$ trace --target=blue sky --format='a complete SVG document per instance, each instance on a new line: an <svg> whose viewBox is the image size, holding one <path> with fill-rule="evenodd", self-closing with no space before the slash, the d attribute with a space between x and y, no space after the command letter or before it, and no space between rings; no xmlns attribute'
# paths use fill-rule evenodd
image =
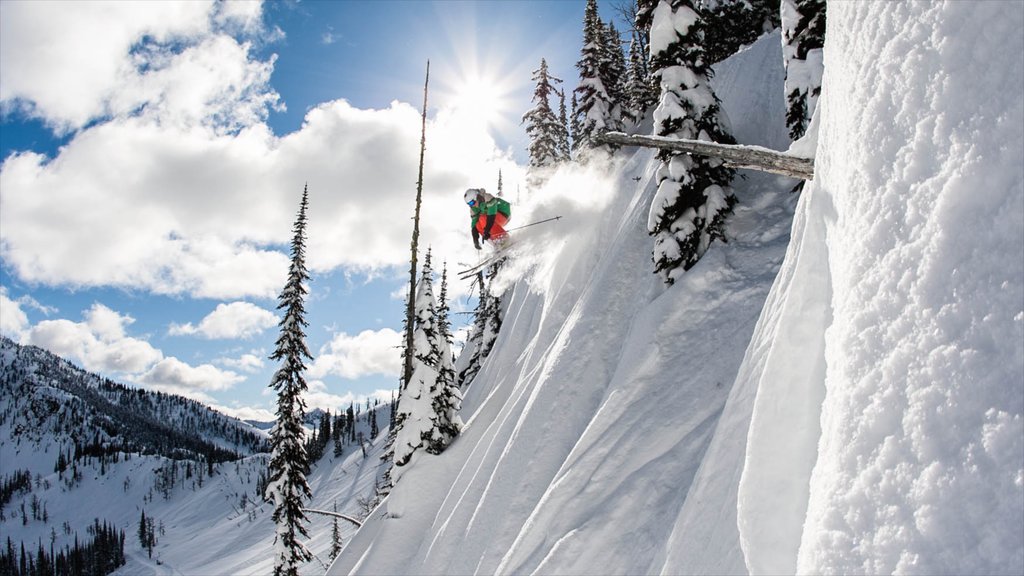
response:
<svg viewBox="0 0 1024 576"><path fill-rule="evenodd" d="M243 417L270 417L274 400L267 386L275 366L267 359L277 334L275 310L287 263L287 245L303 185L310 189L308 344L315 357L309 369L309 405L334 409L373 395L385 396L397 386L398 345L419 140L419 114L426 61L432 62L422 241L453 269L477 258L467 238L462 192L467 186L494 186L500 169L508 196L516 196L526 162L526 139L518 119L530 107L531 73L542 59L574 89L584 3L580 1L186 2L27 2L4 0L0 7L0 329L6 336L50 349L90 369L126 383L191 396ZM468 285L454 284L456 312L469 310Z"/></svg>

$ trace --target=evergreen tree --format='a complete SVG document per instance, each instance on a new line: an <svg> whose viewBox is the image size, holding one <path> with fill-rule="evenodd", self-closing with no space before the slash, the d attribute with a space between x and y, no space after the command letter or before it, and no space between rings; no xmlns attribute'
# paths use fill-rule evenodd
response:
<svg viewBox="0 0 1024 576"><path fill-rule="evenodd" d="M334 516L332 527L331 548L329 554L329 559L333 561L341 552L343 543L338 522L338 518ZM332 509L336 514L338 505L334 504Z"/></svg>
<svg viewBox="0 0 1024 576"><path fill-rule="evenodd" d="M571 160L571 152L570 131L566 107L565 94L564 89L558 92L559 96L558 147L559 156L566 161Z"/></svg>
<svg viewBox="0 0 1024 576"><path fill-rule="evenodd" d="M550 105L551 95L558 92L554 85L563 81L549 74L546 60L542 58L539 68L533 72L532 80L536 83L533 98L534 107L522 116L522 121L526 126L525 130L529 138L530 170L532 176L539 180L543 177L543 170L556 164L563 159L560 152L559 140L560 134L560 124Z"/></svg>
<svg viewBox="0 0 1024 576"><path fill-rule="evenodd" d="M414 324L413 375L400 389L397 422L397 431L394 448L394 466L399 467L409 465L416 451L424 447L424 439L431 437L433 409L431 390L436 384L437 377L435 352L431 343L436 339L436 310L432 290L431 256L428 250L417 289Z"/></svg>
<svg viewBox="0 0 1024 576"><path fill-rule="evenodd" d="M823 51L826 16L826 0L782 0L781 15L783 34L783 53L786 70L785 89L787 101L787 124L792 139L796 140L803 136L813 114L820 93L823 71Z"/></svg>
<svg viewBox="0 0 1024 576"><path fill-rule="evenodd" d="M596 134L610 130L620 130L622 126L620 105L614 98L615 84L620 79L610 77L614 68L610 61L610 51L608 47L609 35L599 17L596 0L587 0L584 17L583 43L580 60L576 64L580 77L580 83L573 93L579 95L578 105L574 113L577 124L577 130L573 135L574 150L578 151L586 147L591 147L593 138Z"/></svg>
<svg viewBox="0 0 1024 576"><path fill-rule="evenodd" d="M628 113L628 97L626 93L627 65L622 46L621 36L613 22L602 27L604 53L601 77L612 100L618 110L618 120L621 128L623 119L633 120Z"/></svg>
<svg viewBox="0 0 1024 576"><path fill-rule="evenodd" d="M483 271L477 273L478 300L474 315L474 319L461 354L469 354L467 366L458 374L457 382L461 388L465 388L473 379L481 368L482 361L485 356L482 352L483 337L488 325L487 309L490 301L487 287L485 283Z"/></svg>
<svg viewBox="0 0 1024 576"><path fill-rule="evenodd" d="M271 431L272 454L269 466L269 481L266 497L275 505L272 517L276 526L274 575L296 575L300 564L310 559L312 555L298 539L300 535L308 537L303 503L312 496L306 480L309 466L303 440L304 433L305 405L301 395L308 388L304 379L305 359L312 358L305 343L304 327L309 326L305 319L304 300L307 290L304 284L310 279L305 263L305 250L308 197L308 186L303 191L299 212L293 229L294 233L291 245L291 263L285 287L279 297L278 309L284 309L275 351L270 358L281 363L270 385L278 393L277 406L277 423Z"/></svg>
<svg viewBox="0 0 1024 576"><path fill-rule="evenodd" d="M629 63L627 71L627 79L625 91L630 116L637 125L646 117L647 111L657 102L657 97L650 81L646 57L635 33L629 47Z"/></svg>
<svg viewBox="0 0 1024 576"><path fill-rule="evenodd" d="M653 258L656 271L671 285L680 268L686 270L692 267L706 251L714 239L724 239L724 222L736 201L729 186L735 171L710 158L662 150L658 156L662 163L656 175L658 188L649 213L648 230L654 238ZM653 14L651 45L652 65L661 82L661 99L653 115L658 135L687 139L701 139L724 143L736 143L719 122L719 102L710 85L711 70L704 57L702 45L702 20L692 0L661 0Z"/></svg>
<svg viewBox="0 0 1024 576"><path fill-rule="evenodd" d="M463 423L459 415L461 408L462 395L457 385L454 364L454 358L451 350L452 338L449 316L450 309L447 303L447 269L445 264L442 273L442 279L439 300L436 310L435 321L437 332L436 344L437 350L437 378L433 395L433 408L436 419L432 435L427 447L427 452L437 454L442 452L462 430Z"/></svg>

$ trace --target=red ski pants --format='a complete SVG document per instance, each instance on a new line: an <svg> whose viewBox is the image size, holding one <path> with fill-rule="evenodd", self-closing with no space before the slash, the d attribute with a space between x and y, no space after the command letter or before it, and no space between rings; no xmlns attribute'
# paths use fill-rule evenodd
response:
<svg viewBox="0 0 1024 576"><path fill-rule="evenodd" d="M495 215L494 223L491 228L490 235L490 239L500 239L506 237L508 234L503 225L507 224L508 218L504 215L500 213ZM487 220L487 215L479 215L475 223L475 227L482 239Z"/></svg>

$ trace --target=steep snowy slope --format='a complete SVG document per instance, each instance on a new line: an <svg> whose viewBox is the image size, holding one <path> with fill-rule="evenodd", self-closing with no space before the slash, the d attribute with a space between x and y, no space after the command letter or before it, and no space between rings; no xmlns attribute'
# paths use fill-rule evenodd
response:
<svg viewBox="0 0 1024 576"><path fill-rule="evenodd" d="M758 385L739 497L739 522L749 568L756 573L817 573L1024 574L1024 99L1024 4L1016 2L843 3L830 3L815 182L803 193L789 254L753 342L746 370Z"/></svg>
<svg viewBox="0 0 1024 576"><path fill-rule="evenodd" d="M560 174L534 198L533 213L567 213L566 224L524 238L518 255L495 284L506 284L506 319L493 352L465 394L463 435L442 456L421 459L348 546L329 573L544 573L575 574L678 572L683 564L671 564L690 487L705 455L755 325L787 246L795 196L788 193L792 180L753 174L735 184L741 203L729 228L731 243L715 245L700 263L669 290L651 273L651 241L645 230L654 161L649 151L620 154L617 161L590 172ZM778 147L785 137L782 108L781 53L778 36L769 36L719 67L716 84L741 142ZM727 560L715 546L702 551L708 559L743 566L736 537Z"/></svg>

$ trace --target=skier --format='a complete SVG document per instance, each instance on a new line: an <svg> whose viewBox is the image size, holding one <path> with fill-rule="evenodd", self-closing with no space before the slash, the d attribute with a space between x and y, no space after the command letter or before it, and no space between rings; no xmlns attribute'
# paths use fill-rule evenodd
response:
<svg viewBox="0 0 1024 576"><path fill-rule="evenodd" d="M489 194L482 188L469 188L464 195L464 199L470 208L471 224L471 232L475 248L481 250L480 240L494 242L497 247L502 246L508 238L508 234L504 227L510 219L511 213L510 204L502 198Z"/></svg>

